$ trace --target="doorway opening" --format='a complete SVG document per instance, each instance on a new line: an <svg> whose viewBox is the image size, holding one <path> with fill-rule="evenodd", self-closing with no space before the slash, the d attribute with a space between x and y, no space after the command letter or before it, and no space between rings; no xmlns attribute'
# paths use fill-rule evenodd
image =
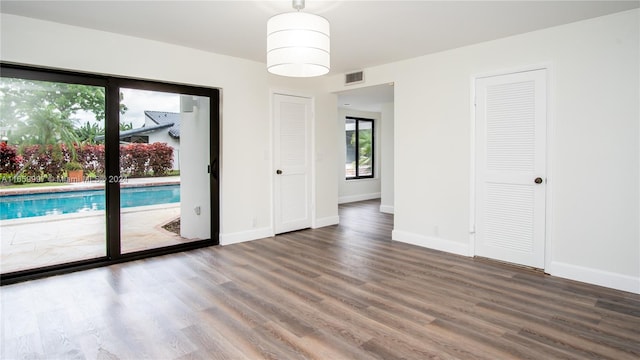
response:
<svg viewBox="0 0 640 360"><path fill-rule="evenodd" d="M338 199L340 204L376 199L380 199L379 211L394 214L394 166L393 162L394 134L394 83L388 83L338 92L338 136L342 147L340 161L344 170L339 173Z"/></svg>

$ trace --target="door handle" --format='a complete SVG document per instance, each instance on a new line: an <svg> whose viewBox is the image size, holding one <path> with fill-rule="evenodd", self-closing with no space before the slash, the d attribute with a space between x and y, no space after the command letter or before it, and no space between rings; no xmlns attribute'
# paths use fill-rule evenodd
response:
<svg viewBox="0 0 640 360"><path fill-rule="evenodd" d="M217 158L212 161L212 163L208 166L210 174L215 180L218 180L218 173L217 162Z"/></svg>
<svg viewBox="0 0 640 360"><path fill-rule="evenodd" d="M280 175L281 173L282 175L282 170L278 169L277 171L276 169L276 174Z"/></svg>
<svg viewBox="0 0 640 360"><path fill-rule="evenodd" d="M544 180L540 177L538 177L533 181L537 184L541 184L543 181Z"/></svg>

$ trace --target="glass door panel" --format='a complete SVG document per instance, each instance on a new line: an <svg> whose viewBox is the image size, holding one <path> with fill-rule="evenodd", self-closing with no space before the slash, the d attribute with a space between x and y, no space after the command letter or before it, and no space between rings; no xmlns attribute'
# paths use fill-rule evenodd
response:
<svg viewBox="0 0 640 360"><path fill-rule="evenodd" d="M373 121L369 120L358 120L358 162L358 177L373 177Z"/></svg>
<svg viewBox="0 0 640 360"><path fill-rule="evenodd" d="M3 274L84 260L106 257L105 174L104 138L105 120L105 87L60 82L40 81L17 78L1 77L0 82L0 207L0 269Z"/></svg>
<svg viewBox="0 0 640 360"><path fill-rule="evenodd" d="M121 250L122 254L187 243L211 238L210 181L208 172L209 156L209 98L171 93L125 88L121 88L120 141L120 160Z"/></svg>

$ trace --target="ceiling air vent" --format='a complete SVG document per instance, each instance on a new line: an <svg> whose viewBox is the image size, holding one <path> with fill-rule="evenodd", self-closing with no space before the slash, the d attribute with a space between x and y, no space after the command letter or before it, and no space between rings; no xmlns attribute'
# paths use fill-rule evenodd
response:
<svg viewBox="0 0 640 360"><path fill-rule="evenodd" d="M345 75L345 83L346 85L365 82L364 81L364 76L363 71L359 71L357 72L349 73Z"/></svg>

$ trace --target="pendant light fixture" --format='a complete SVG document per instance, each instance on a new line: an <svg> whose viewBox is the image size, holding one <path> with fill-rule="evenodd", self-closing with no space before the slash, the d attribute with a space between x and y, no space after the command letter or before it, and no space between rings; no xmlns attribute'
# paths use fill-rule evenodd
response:
<svg viewBox="0 0 640 360"><path fill-rule="evenodd" d="M300 12L305 6L305 0L293 0L292 5L297 11L277 15L270 18L267 23L267 68L270 73L291 77L312 77L327 74L330 69L330 25L327 19L316 15Z"/></svg>

